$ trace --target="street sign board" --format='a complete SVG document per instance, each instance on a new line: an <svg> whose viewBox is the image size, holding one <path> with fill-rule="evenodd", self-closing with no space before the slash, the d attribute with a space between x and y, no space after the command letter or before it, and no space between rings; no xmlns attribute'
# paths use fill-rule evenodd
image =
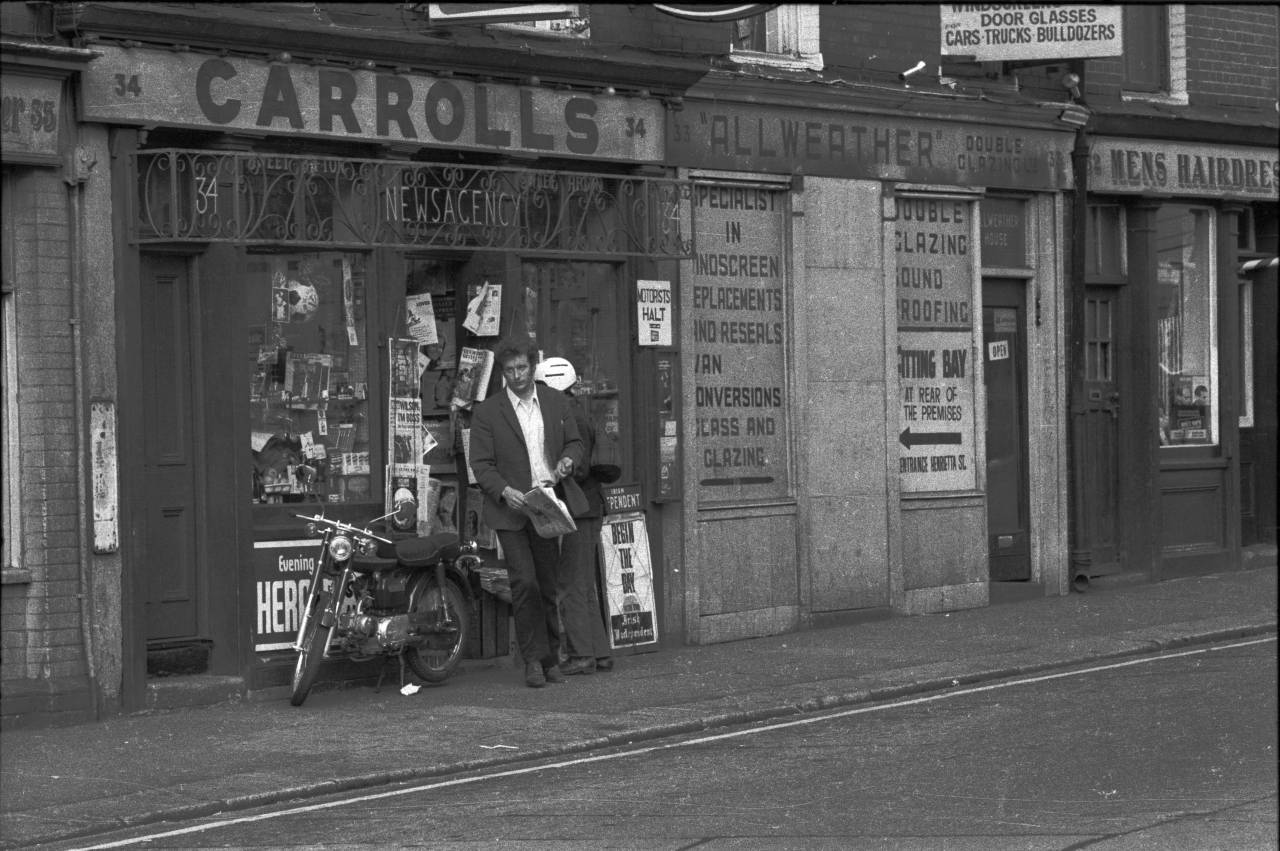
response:
<svg viewBox="0 0 1280 851"><path fill-rule="evenodd" d="M942 4L941 9L941 54L945 57L963 57L978 61L1007 61L1114 56L1123 54L1122 6L1070 4Z"/></svg>

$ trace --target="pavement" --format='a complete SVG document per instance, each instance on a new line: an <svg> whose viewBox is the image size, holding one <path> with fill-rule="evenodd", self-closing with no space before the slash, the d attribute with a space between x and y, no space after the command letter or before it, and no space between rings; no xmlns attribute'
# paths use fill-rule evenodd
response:
<svg viewBox="0 0 1280 851"><path fill-rule="evenodd" d="M1222 573L1154 583L1095 580L1087 592L1061 597L1034 597L953 613L869 620L756 639L622 656L613 672L571 677L565 684L530 690L511 661L469 662L445 684L402 696L395 684L314 691L302 708L290 707L286 696L142 713L62 728L5 730L0 751L0 849L86 838L126 826L146 825L495 766L909 695L1088 663L1244 637L1275 635L1277 628L1277 571L1273 547L1268 558Z"/></svg>

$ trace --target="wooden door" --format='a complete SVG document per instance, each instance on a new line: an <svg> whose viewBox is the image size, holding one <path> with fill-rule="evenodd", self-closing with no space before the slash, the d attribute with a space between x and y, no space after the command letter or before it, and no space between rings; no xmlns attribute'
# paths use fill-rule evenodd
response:
<svg viewBox="0 0 1280 851"><path fill-rule="evenodd" d="M1097 575L1118 571L1121 557L1119 486L1119 428L1121 399L1117 358L1120 348L1117 344L1123 330L1122 289L1114 287L1088 287L1085 294L1084 339L1085 376L1082 398L1078 403L1082 425L1076 447L1080 493L1077 502L1080 535L1079 546L1087 563L1087 573Z"/></svg>
<svg viewBox="0 0 1280 851"><path fill-rule="evenodd" d="M146 638L148 642L192 638L200 634L200 590L198 558L196 439L194 425L194 368L192 352L191 286L186 257L151 257L144 259L142 279L142 339L137 342L142 350L145 448L143 504Z"/></svg>
<svg viewBox="0 0 1280 851"><path fill-rule="evenodd" d="M989 569L991 581L1027 580L1031 577L1030 543L1026 373L1025 304L1024 285L1021 281L988 279L983 282L983 323L984 379L986 395L986 465Z"/></svg>

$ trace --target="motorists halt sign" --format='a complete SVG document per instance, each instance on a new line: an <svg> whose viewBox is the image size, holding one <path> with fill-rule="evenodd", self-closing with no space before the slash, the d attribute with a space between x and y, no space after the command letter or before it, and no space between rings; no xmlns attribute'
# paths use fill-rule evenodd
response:
<svg viewBox="0 0 1280 851"><path fill-rule="evenodd" d="M976 61L1004 61L1117 56L1123 54L1122 5L1036 4L943 4L941 8L941 54L945 57L962 57Z"/></svg>

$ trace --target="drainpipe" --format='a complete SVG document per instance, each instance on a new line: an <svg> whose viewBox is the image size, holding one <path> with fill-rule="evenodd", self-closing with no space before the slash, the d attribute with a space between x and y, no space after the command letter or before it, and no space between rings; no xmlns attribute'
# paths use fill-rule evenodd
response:
<svg viewBox="0 0 1280 851"><path fill-rule="evenodd" d="M1072 212L1071 269L1067 324L1068 356L1068 451L1071 462L1068 466L1069 475L1068 526L1072 539L1069 544L1070 560L1070 588L1078 592L1086 592L1089 586L1090 554L1084 550L1083 503L1086 496L1081 490L1086 479L1082 471L1085 409L1084 386L1085 381L1084 334L1085 302L1085 272L1087 262L1089 143L1086 124L1075 129L1075 142L1072 154L1074 193ZM1070 72L1078 78L1077 86L1080 93L1075 99L1081 106L1085 106L1085 60L1076 59L1069 63Z"/></svg>
<svg viewBox="0 0 1280 851"><path fill-rule="evenodd" d="M75 435L78 442L76 487L78 511L78 594L82 642L87 668L93 717L101 718L101 698L97 674L94 633L96 626L92 573L90 569L92 527L88 519L92 499L89 482L91 464L84 368L84 345L82 327L83 288L88 277L84 249L85 217L85 186L94 163L85 148L77 146L69 152L64 168L63 178L68 187L69 257L69 282L71 301L69 324L71 330L73 358Z"/></svg>

